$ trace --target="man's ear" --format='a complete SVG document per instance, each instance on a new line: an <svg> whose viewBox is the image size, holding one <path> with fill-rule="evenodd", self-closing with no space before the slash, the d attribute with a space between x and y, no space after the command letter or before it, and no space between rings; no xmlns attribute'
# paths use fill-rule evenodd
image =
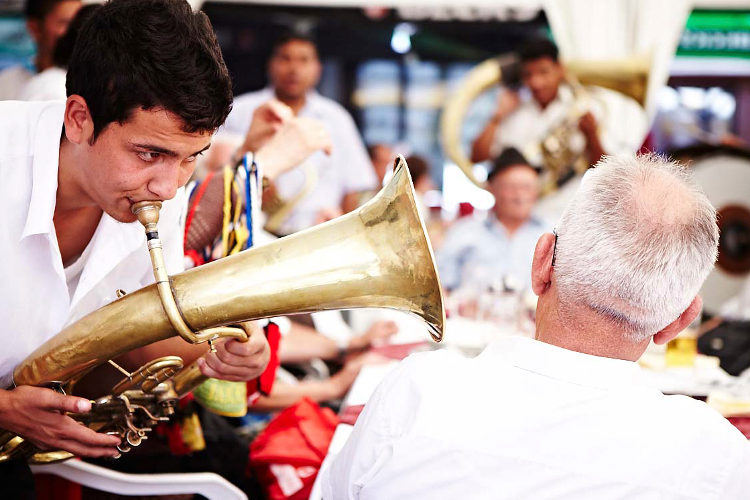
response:
<svg viewBox="0 0 750 500"><path fill-rule="evenodd" d="M655 344L665 344L677 336L681 332L695 319L702 309L702 299L700 296L696 296L687 308L677 319L655 334L653 340Z"/></svg>
<svg viewBox="0 0 750 500"><path fill-rule="evenodd" d="M79 95L72 95L67 98L64 119L66 138L71 142L76 144L93 143L94 126L90 111L84 98Z"/></svg>
<svg viewBox="0 0 750 500"><path fill-rule="evenodd" d="M532 279L532 288L535 294L540 296L548 289L551 282L552 270L552 263L554 252L556 236L551 233L545 233L539 239L536 245L533 257L531 277Z"/></svg>

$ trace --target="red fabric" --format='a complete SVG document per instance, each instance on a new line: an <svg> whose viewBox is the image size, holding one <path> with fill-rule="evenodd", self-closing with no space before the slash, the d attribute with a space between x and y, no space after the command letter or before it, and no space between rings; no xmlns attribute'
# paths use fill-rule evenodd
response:
<svg viewBox="0 0 750 500"><path fill-rule="evenodd" d="M358 417L364 409L364 405L354 405L352 406L348 406L341 410L339 418L340 418L340 422L345 424L354 425Z"/></svg>
<svg viewBox="0 0 750 500"><path fill-rule="evenodd" d="M744 434L746 438L750 439L750 416L746 416L742 416L728 417L729 422L731 423L739 430Z"/></svg>
<svg viewBox="0 0 750 500"><path fill-rule="evenodd" d="M270 350L270 359L266 369L258 378L247 382L247 393L252 404L257 400L257 396L262 394L266 396L270 395L275 378L276 372L280 364L279 356L278 354L280 338L281 337L279 327L274 322L269 322L265 329L266 335Z"/></svg>
<svg viewBox="0 0 750 500"><path fill-rule="evenodd" d="M301 500L309 498L312 487L338 423L338 419L330 409L320 407L310 399L304 397L300 402L286 409L277 415L250 445L250 466L263 486L269 500Z"/></svg>
<svg viewBox="0 0 750 500"><path fill-rule="evenodd" d="M49 474L34 474L36 500L81 500L82 496L82 489L81 485L60 477Z"/></svg>
<svg viewBox="0 0 750 500"><path fill-rule="evenodd" d="M459 204L458 215L459 218L471 215L474 213L474 206L469 202L460 202Z"/></svg>
<svg viewBox="0 0 750 500"><path fill-rule="evenodd" d="M205 264L205 260L196 250L192 249L186 249L184 253L186 257L190 258L193 263L193 267L197 267L201 265Z"/></svg>

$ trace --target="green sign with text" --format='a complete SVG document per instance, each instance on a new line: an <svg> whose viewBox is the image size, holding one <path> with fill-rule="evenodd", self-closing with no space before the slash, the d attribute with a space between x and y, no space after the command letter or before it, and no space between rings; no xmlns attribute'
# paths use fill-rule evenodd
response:
<svg viewBox="0 0 750 500"><path fill-rule="evenodd" d="M677 56L688 56L735 57L750 58L750 11L727 10L723 11L695 10L690 15L678 46Z"/></svg>

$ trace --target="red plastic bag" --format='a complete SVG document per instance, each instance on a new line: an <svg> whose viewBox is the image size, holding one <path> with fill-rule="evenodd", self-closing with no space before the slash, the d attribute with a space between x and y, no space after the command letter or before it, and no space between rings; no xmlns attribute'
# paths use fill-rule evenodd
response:
<svg viewBox="0 0 750 500"><path fill-rule="evenodd" d="M272 420L263 432L250 445L250 464L256 477L264 487L267 497L272 500L301 500L309 498L312 487L338 423L338 419L331 409L320 407L310 399L304 398L298 403L284 410Z"/></svg>

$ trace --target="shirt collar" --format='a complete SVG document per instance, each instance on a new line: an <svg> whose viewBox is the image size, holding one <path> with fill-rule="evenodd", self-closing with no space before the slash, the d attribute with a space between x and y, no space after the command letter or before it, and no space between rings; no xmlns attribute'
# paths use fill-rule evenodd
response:
<svg viewBox="0 0 750 500"><path fill-rule="evenodd" d="M533 97L529 91L527 99L530 104L540 113L546 112L550 109L554 109L557 105L566 104L572 101L575 97L572 88L566 83L561 83L558 88L555 98L543 109Z"/></svg>
<svg viewBox="0 0 750 500"><path fill-rule="evenodd" d="M490 360L500 357L518 368L545 376L577 385L605 389L625 388L637 386L645 386L655 389L636 362L590 355L570 350L524 337L508 337L497 339L490 343L478 359L482 358Z"/></svg>
<svg viewBox="0 0 750 500"><path fill-rule="evenodd" d="M490 212L485 220L486 229L502 231L503 235L508 236L507 230L504 225L500 222L492 211ZM520 226L516 234L521 231L527 228L534 228L535 232L538 227L544 226L541 219L532 214L526 222Z"/></svg>
<svg viewBox="0 0 750 500"><path fill-rule="evenodd" d="M44 109L40 115L35 131L32 170L32 190L25 224L21 235L21 239L31 235L52 233L54 229L53 218L56 201L56 192L58 185L59 153L60 135L62 130L64 113L64 102L52 104Z"/></svg>

